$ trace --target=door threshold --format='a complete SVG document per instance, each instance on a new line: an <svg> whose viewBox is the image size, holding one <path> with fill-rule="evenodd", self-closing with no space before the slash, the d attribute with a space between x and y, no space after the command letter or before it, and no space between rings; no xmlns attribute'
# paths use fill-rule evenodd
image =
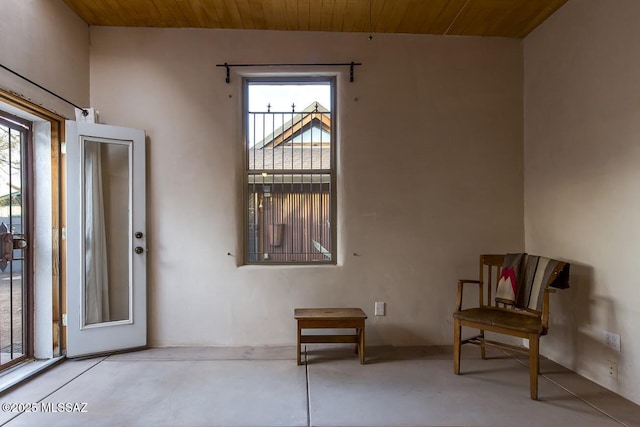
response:
<svg viewBox="0 0 640 427"><path fill-rule="evenodd" d="M44 370L60 362L64 359L64 355L60 357L40 360L30 360L20 364L8 370L0 375L0 394L24 381L40 373Z"/></svg>

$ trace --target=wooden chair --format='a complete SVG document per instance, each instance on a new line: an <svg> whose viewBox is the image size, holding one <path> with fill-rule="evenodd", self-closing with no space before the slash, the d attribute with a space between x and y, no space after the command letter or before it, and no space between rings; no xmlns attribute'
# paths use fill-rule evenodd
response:
<svg viewBox="0 0 640 427"><path fill-rule="evenodd" d="M456 310L453 314L454 322L454 374L460 374L460 365L461 345L466 344L480 345L482 359L485 359L485 347L490 346L529 354L530 387L530 398L536 401L538 397L539 351L539 338L548 333L549 319L549 294L554 293L555 289L549 287L568 288L569 264L553 260L553 264L548 264L548 268L540 297L541 309L532 309L527 307L509 306L501 300L492 300L492 296L497 294L496 288L500 279L502 267L506 255L481 255L479 262L479 280L458 280ZM485 331L528 339L529 349L486 339ZM464 287L468 284L477 284L479 294L478 307L462 309ZM478 329L479 335L462 340L461 331L462 326Z"/></svg>

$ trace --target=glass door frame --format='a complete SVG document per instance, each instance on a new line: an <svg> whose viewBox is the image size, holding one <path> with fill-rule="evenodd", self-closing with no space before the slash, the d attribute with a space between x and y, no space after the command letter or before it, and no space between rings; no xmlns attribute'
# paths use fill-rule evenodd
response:
<svg viewBox="0 0 640 427"><path fill-rule="evenodd" d="M35 104L13 93L0 89L0 109L24 120L32 124L31 164L30 169L32 202L30 210L31 218L31 259L32 265L31 278L33 315L31 314L33 357L44 360L49 360L63 356L66 345L66 332L63 323L66 306L66 223L65 188L66 174L64 167L65 118L43 106ZM36 244L40 248L36 252Z"/></svg>

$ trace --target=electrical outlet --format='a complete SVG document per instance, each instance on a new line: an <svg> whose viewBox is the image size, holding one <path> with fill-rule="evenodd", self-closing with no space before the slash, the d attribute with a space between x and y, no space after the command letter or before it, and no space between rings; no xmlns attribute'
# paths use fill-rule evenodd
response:
<svg viewBox="0 0 640 427"><path fill-rule="evenodd" d="M618 369L616 361L608 360L608 372L610 377L616 380L618 379Z"/></svg>
<svg viewBox="0 0 640 427"><path fill-rule="evenodd" d="M375 302L375 316L384 316L385 314L385 303L383 302Z"/></svg>
<svg viewBox="0 0 640 427"><path fill-rule="evenodd" d="M615 350L619 352L621 351L621 341L620 336L619 334L608 331L604 331L604 342L606 346Z"/></svg>

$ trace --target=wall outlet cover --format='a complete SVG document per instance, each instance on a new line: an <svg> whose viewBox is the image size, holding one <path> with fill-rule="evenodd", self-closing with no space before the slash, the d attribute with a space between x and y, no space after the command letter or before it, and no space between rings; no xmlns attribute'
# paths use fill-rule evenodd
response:
<svg viewBox="0 0 640 427"><path fill-rule="evenodd" d="M616 362L608 359L607 363L608 369L608 373L610 377L616 380L618 379L618 367Z"/></svg>
<svg viewBox="0 0 640 427"><path fill-rule="evenodd" d="M608 331L604 331L604 337L603 335L604 343L606 346L619 352L621 351L621 339L619 334L612 332Z"/></svg>

